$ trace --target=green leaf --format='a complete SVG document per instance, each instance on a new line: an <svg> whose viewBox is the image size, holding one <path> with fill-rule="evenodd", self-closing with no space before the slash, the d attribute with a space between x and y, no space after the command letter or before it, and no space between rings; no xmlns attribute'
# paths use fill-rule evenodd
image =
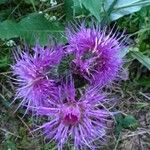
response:
<svg viewBox="0 0 150 150"><path fill-rule="evenodd" d="M150 70L150 57L144 55L139 51L131 51L131 53L132 57L136 59L146 67Z"/></svg>
<svg viewBox="0 0 150 150"><path fill-rule="evenodd" d="M122 114L117 114L115 117L116 120L115 131L116 138L119 138L119 136L122 131L122 129L125 129L123 128L128 129L136 129L138 126L138 122L132 115L128 115L124 117Z"/></svg>
<svg viewBox="0 0 150 150"><path fill-rule="evenodd" d="M131 115L127 115L129 116L126 116L123 120L122 124L124 128L135 129L136 129L138 125L138 121Z"/></svg>
<svg viewBox="0 0 150 150"><path fill-rule="evenodd" d="M117 0L117 1L114 6L111 13L110 18L112 21L115 20L116 20L124 16L125 15L127 15L138 11L143 7L148 6L150 5L150 1L148 0L131 0L133 1L129 0ZM115 0L106 0L104 6L104 10L105 8L106 12L110 9L109 8L111 5Z"/></svg>
<svg viewBox="0 0 150 150"><path fill-rule="evenodd" d="M54 36L58 38L61 38L60 35L64 30L63 26L60 23L56 22L51 22L46 19L43 14L40 14L35 13L31 14L25 18L22 19L19 23L20 36L25 39L28 43L34 43L36 39L37 38L38 38L40 43L44 45L48 42L48 36Z"/></svg>
<svg viewBox="0 0 150 150"><path fill-rule="evenodd" d="M111 0L65 0L65 4L66 16L70 18L73 16L75 16L77 14L81 16L82 14L86 14L86 11L85 13L84 8L90 12L99 22L102 20L102 15L104 16L103 19L104 20L112 20L110 21L116 20L124 16L138 11L143 7L148 6L150 5L150 1L148 0Z"/></svg>
<svg viewBox="0 0 150 150"><path fill-rule="evenodd" d="M0 38L3 39L8 39L18 37L19 33L18 28L19 30L18 25L17 23L10 20L7 20L1 23L0 24Z"/></svg>
<svg viewBox="0 0 150 150"><path fill-rule="evenodd" d="M12 11L12 9L8 8L10 9L5 9L0 11L0 21L1 21L8 17Z"/></svg>
<svg viewBox="0 0 150 150"><path fill-rule="evenodd" d="M90 13L89 12L86 8L85 10L85 7L83 7L81 0L73 0L73 7L72 5L73 13L73 17L78 17L79 18L85 16L86 16Z"/></svg>
<svg viewBox="0 0 150 150"><path fill-rule="evenodd" d="M30 44L35 44L37 37L40 44L45 45L48 41L48 37L50 36L54 36L59 39L62 40L63 37L59 35L64 31L64 27L58 22L51 22L47 20L44 16L44 14L33 13L24 18L18 23L14 22L10 20L6 20L6 21L0 23L0 38L4 40L4 39L8 39L12 38L19 37L25 40L25 42L29 43Z"/></svg>
<svg viewBox="0 0 150 150"><path fill-rule="evenodd" d="M96 17L95 18L99 21L101 20L100 13L102 5L102 2L104 1L96 0L82 0L81 2L84 7L88 10L89 10L92 15Z"/></svg>
<svg viewBox="0 0 150 150"><path fill-rule="evenodd" d="M148 0L110 0L65 0L64 3L67 18L71 18L77 14L79 15L77 16L81 16L85 14L86 14L84 8L90 12L99 22L102 20L102 15L104 16L103 19L104 20L112 20L110 21L116 20L124 16L138 11L143 7L148 6L150 5L150 1Z"/></svg>
<svg viewBox="0 0 150 150"><path fill-rule="evenodd" d="M64 0L64 6L67 19L72 19L73 17L73 7L72 9L74 2L73 4L73 0Z"/></svg>

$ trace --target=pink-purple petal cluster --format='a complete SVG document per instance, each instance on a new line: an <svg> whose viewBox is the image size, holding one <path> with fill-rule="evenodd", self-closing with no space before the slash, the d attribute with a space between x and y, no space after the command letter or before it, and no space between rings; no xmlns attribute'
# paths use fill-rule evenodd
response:
<svg viewBox="0 0 150 150"><path fill-rule="evenodd" d="M117 33L113 33L113 30L109 32L107 31L107 27L106 29L102 29L99 27L86 28L83 23L80 28L75 31L67 30L68 39L68 43L69 43L67 51L75 56L71 64L73 72L82 76L86 79L92 84L98 84L102 86L107 84L116 79L121 68L123 63L122 59L119 54L120 54L124 47L123 41L124 41L123 35L120 35L120 38Z"/></svg>
<svg viewBox="0 0 150 150"><path fill-rule="evenodd" d="M56 47L55 49L47 47L45 48L38 45L33 48L33 55L30 54L26 52L22 52L18 54L20 55L16 57L16 63L13 67L12 65L13 72L17 77L17 82L18 86L16 94L16 98L21 98L23 99L20 105L25 105L29 107L31 106L35 107L39 106L48 105L48 103L46 99L48 97L53 97L54 94L57 89L55 81L49 77L49 73L52 68L59 64L63 55L63 49L60 47Z"/></svg>
<svg viewBox="0 0 150 150"><path fill-rule="evenodd" d="M95 140L102 139L105 135L106 121L111 117L111 113L105 109L104 108L100 109L99 108L105 101L105 97L101 94L97 88L91 88L86 91L85 92L79 99L76 99L75 90L73 83L73 82L68 85L64 85L59 88L59 97L61 98L57 98L55 105L54 105L50 107L37 107L36 110L39 115L44 116L52 117L53 119L44 124L37 129L43 129L45 134L46 138L55 140L58 144L58 150L62 150L63 149L63 145L67 143L68 139L72 138L71 139L76 150L83 147L85 145L91 149L95 148L94 147L93 143ZM71 89L67 88L70 87ZM69 91L74 91L72 92Z"/></svg>

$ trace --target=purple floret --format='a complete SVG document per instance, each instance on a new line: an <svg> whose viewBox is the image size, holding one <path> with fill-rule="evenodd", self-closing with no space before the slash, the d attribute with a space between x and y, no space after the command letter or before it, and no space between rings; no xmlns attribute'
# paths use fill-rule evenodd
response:
<svg viewBox="0 0 150 150"><path fill-rule="evenodd" d="M27 108L31 107L44 106L48 104L47 100L46 100L48 96L50 98L54 96L57 89L55 81L49 76L49 72L50 73L52 68L59 64L63 55L63 51L61 47L50 48L48 47L45 48L38 45L33 48L33 54L28 54L30 53L26 51L20 53L16 55L16 63L13 67L12 65L13 73L16 77L17 75L17 79L16 79L18 86L16 94L16 99L22 99L20 104L19 106L23 105L24 106L28 106Z"/></svg>
<svg viewBox="0 0 150 150"><path fill-rule="evenodd" d="M94 149L94 141L97 140L103 139L106 133L105 128L106 130L106 122L111 115L111 113L102 107L105 100L104 96L102 95L96 87L90 88L84 92L86 94L82 94L80 98L78 99L76 94L73 82L72 81L68 84L66 84L60 87L58 93L59 94L57 98L54 102L55 104L48 107L37 107L36 110L40 116L47 116L52 119L35 130L42 129L44 130L44 133L47 139L51 140L55 140L57 142L58 150L62 150L63 149L63 145L69 141L70 138L73 143L74 149L76 150L82 148L83 146L87 146L91 149Z"/></svg>
<svg viewBox="0 0 150 150"><path fill-rule="evenodd" d="M72 68L74 74L77 74L84 77L86 79L92 84L98 84L102 86L107 84L114 80L118 77L119 72L121 69L123 62L122 58L120 56L121 51L125 48L125 37L123 34L119 36L118 32L113 33L113 30L109 32L108 32L106 27L106 29L101 29L101 28L97 26L97 27L94 26L90 28L86 28L83 23L77 30L78 31L73 31L70 29L67 30L68 40L69 45L68 46L67 51L74 56L74 58L71 64L71 68Z"/></svg>

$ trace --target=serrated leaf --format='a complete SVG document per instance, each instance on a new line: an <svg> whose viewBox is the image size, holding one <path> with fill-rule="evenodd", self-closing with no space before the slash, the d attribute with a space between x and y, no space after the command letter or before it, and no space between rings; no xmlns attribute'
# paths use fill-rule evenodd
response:
<svg viewBox="0 0 150 150"><path fill-rule="evenodd" d="M61 38L60 33L62 33L64 30L63 26L58 22L51 22L47 20L44 16L44 14L33 13L24 18L18 23L14 22L10 20L7 20L1 23L0 24L0 38L3 39L8 39L12 38L19 37L25 40L25 42L29 43L30 44L34 44L38 38L39 43L43 45L47 44L48 40L48 36L54 36L60 39Z"/></svg>
<svg viewBox="0 0 150 150"><path fill-rule="evenodd" d="M88 10L89 10L92 15L96 17L95 18L99 21L101 20L100 13L102 5L102 1L98 0L82 0L81 2L84 7Z"/></svg>
<svg viewBox="0 0 150 150"><path fill-rule="evenodd" d="M127 115L129 116L126 116L123 120L122 124L124 128L128 128L133 129L137 128L138 124L137 120L131 115Z"/></svg>
<svg viewBox="0 0 150 150"><path fill-rule="evenodd" d="M146 67L150 70L150 57L144 55L139 51L131 51L131 53L132 57L136 59Z"/></svg>
<svg viewBox="0 0 150 150"><path fill-rule="evenodd" d="M42 44L46 44L48 40L48 36L51 35L58 36L58 34L63 32L64 31L63 27L60 23L56 22L50 22L45 18L43 14L41 14L33 13L28 16L20 21L19 24L21 37L25 38L29 43L33 43L37 37L38 39L39 37L39 42Z"/></svg>

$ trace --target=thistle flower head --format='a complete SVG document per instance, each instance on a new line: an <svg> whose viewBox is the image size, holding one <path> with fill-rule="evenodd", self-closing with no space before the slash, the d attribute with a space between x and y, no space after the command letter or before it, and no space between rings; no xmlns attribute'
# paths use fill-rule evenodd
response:
<svg viewBox="0 0 150 150"><path fill-rule="evenodd" d="M109 32L108 33L107 28L103 29L97 26L94 26L90 28L86 28L84 24L82 24L77 31L73 31L70 29L67 30L68 39L69 43L67 51L75 56L74 57L71 66L74 73L82 76L86 79L91 83L94 84L105 85L110 82L114 80L117 76L120 69L121 69L122 63L122 59L119 54L120 54L124 47L123 41L125 40L123 34L119 36L118 32L113 33L113 29Z"/></svg>
<svg viewBox="0 0 150 150"><path fill-rule="evenodd" d="M36 130L40 129L44 129L44 133L47 139L55 140L58 144L58 149L61 150L63 149L63 145L71 138L74 144L74 149L79 149L84 146L88 146L90 149L94 148L93 142L97 139L102 139L105 135L106 121L110 115L108 111L103 108L100 109L99 107L105 100L104 96L100 94L96 87L90 88L78 99L75 93L75 89L72 82L70 85L66 85L62 86L59 89L59 95L53 106L47 107L37 107L36 109L39 115L45 115L52 118L51 120L41 126L37 129ZM71 87L71 91L70 93L70 88L67 87ZM64 90L64 86L66 90Z"/></svg>
<svg viewBox="0 0 150 150"><path fill-rule="evenodd" d="M17 76L17 82L18 86L16 94L16 98L21 98L23 99L20 105L37 106L43 106L44 104L48 104L45 97L49 96L53 96L54 92L56 88L55 81L49 77L49 73L52 68L59 63L62 57L63 53L62 49L61 47L57 47L53 49L51 49L47 47L45 48L38 45L33 48L33 53L32 55L26 52L22 52L18 54L16 54L16 63L13 67L12 65L13 73L13 74Z"/></svg>

